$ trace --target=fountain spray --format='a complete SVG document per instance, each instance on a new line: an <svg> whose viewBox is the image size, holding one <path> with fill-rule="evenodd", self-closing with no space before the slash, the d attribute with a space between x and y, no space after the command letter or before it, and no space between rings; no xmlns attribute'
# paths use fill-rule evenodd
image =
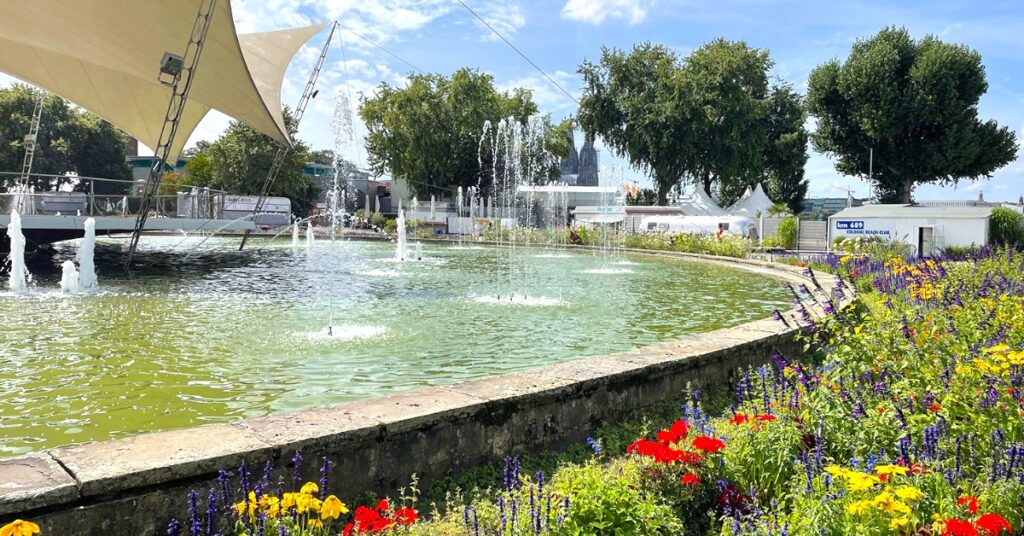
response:
<svg viewBox="0 0 1024 536"><path fill-rule="evenodd" d="M95 227L96 223L94 219L90 217L85 220L84 225L84 236L79 248L77 256L79 265L78 281L78 285L81 290L92 290L99 286L95 270L94 257L95 242L96 238Z"/></svg>
<svg viewBox="0 0 1024 536"><path fill-rule="evenodd" d="M13 211L10 216L10 221L6 233L10 240L10 247L9 260L11 265L9 277L9 286L12 292L19 294L27 293L27 286L28 272L25 266L25 251L26 241L22 232L21 221L21 216L17 211Z"/></svg>

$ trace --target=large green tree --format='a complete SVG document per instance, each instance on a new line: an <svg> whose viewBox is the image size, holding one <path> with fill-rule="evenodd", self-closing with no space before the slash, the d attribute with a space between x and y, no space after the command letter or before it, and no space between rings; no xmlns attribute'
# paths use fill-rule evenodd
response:
<svg viewBox="0 0 1024 536"><path fill-rule="evenodd" d="M56 95L48 94L44 98L39 131L33 162L32 173L62 175L69 170L83 176L127 180L131 178L131 170L127 163L128 137L120 131L95 115L72 106ZM28 133L37 96L40 91L23 84L16 84L0 91L0 171L21 172L25 151L23 138ZM129 186L123 183L97 182L96 193L119 193ZM38 179L31 181L38 189L52 189L58 185L57 181ZM0 184L10 183L14 177L0 175Z"/></svg>
<svg viewBox="0 0 1024 536"><path fill-rule="evenodd" d="M362 100L359 112L368 129L366 144L371 170L378 175L390 172L393 177L408 181L411 190L423 198L435 193L451 193L456 187L481 185L485 190L490 187L491 173L494 163L490 161L490 151L480 149L485 121L495 125L504 118L512 117L522 126L539 111L529 90L498 91L494 86L492 76L464 67L449 77L437 74L411 75L407 87L401 88L383 82L375 95ZM567 154L567 139L568 121L556 126L552 124L549 117L544 117L547 149L557 157ZM557 162L551 162L543 176L551 179L557 175Z"/></svg>
<svg viewBox="0 0 1024 536"><path fill-rule="evenodd" d="M805 127L806 114L802 99L787 83L772 88L767 100L769 107L765 118L767 139L764 148L764 186L769 197L777 203L783 203L795 214L800 213L808 188L808 182L805 178L805 165L808 159L808 133Z"/></svg>
<svg viewBox="0 0 1024 536"><path fill-rule="evenodd" d="M239 194L255 195L259 193L279 146L267 136L239 122L232 122L222 136L193 155L192 159L186 166L187 177L184 184L209 187ZM287 197L291 200L293 212L304 217L312 208L318 194L317 188L302 171L309 158L309 149L304 143L295 139L296 130L292 116L286 108L284 121L293 140L293 146L280 170L270 192L271 196Z"/></svg>
<svg viewBox="0 0 1024 536"><path fill-rule="evenodd" d="M585 82L578 114L578 122L586 134L599 136L611 150L627 159L632 165L652 173L659 205L665 205L669 191L686 174L693 171L695 145L693 123L694 108L683 91L683 74L677 54L663 46L646 43L637 46L628 54L620 50L603 48L599 63L584 61L578 69Z"/></svg>
<svg viewBox="0 0 1024 536"><path fill-rule="evenodd" d="M991 120L983 121L978 117L978 102L988 87L980 54L964 46L945 43L930 35L915 41L904 28L889 27L870 38L856 42L844 63L834 59L816 68L811 73L807 98L808 109L817 119L817 129L811 138L815 149L835 158L837 171L865 179L869 177L870 155L873 149L873 184L877 197L884 202L910 203L915 185L928 183L951 184L985 177L1016 158L1017 145L1013 132Z"/></svg>
<svg viewBox="0 0 1024 536"><path fill-rule="evenodd" d="M737 200L746 187L761 182L787 202L799 202L806 190L802 166L806 159L806 134L802 119L802 102L788 86L770 84L768 73L772 65L768 52L751 48L744 43L715 39L683 59L663 46L646 43L637 46L630 52L604 49L599 63L584 62L579 70L585 81L578 122L589 135L599 135L613 151L653 174L659 204L664 204L670 189L681 182L698 185L710 194L717 187L719 201L725 205Z"/></svg>

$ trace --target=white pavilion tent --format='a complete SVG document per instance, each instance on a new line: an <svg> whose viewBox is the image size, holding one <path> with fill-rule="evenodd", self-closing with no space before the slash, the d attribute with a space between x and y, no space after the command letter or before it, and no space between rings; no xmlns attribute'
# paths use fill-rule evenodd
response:
<svg viewBox="0 0 1024 536"><path fill-rule="evenodd" d="M685 216L723 216L728 213L723 209L712 199L707 194L701 186L697 185L691 195L685 198L680 199L679 204Z"/></svg>
<svg viewBox="0 0 1024 536"><path fill-rule="evenodd" d="M762 186L759 182L753 190L749 188L739 200L729 208L728 213L734 216L741 216L755 219L762 214L767 215L769 210L774 204L764 191Z"/></svg>

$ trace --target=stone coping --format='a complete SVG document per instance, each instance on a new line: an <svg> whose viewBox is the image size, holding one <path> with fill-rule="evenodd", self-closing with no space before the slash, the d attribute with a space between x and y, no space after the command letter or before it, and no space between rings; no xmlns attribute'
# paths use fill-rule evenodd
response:
<svg viewBox="0 0 1024 536"><path fill-rule="evenodd" d="M529 396L566 398L599 385L656 376L659 372L708 359L720 359L736 347L759 343L774 344L794 335L795 331L770 318L660 343L617 354L582 358L519 372L403 392L326 407L272 415L226 424L217 424L142 434L125 438L50 450L0 461L0 518L58 511L145 492L156 487L211 479L219 469L237 468L242 461L278 459L294 450L344 452L346 445L356 446L408 433L420 433L440 422L457 423L486 414L495 419L495 412L515 412L513 405ZM623 250L630 253L695 260L754 271L796 283L811 283L800 268L762 261L645 250ZM819 282L829 289L835 282L830 274L818 274ZM797 308L783 313L793 326L799 325Z"/></svg>

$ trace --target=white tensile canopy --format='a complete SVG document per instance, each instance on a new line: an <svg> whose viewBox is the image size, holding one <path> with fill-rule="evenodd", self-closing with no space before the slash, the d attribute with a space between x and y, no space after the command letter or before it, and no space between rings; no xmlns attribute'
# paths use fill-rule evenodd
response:
<svg viewBox="0 0 1024 536"><path fill-rule="evenodd" d="M745 193L728 211L730 215L752 218L756 218L761 214L767 215L769 209L775 205L764 191L762 186L759 182L752 191L749 187Z"/></svg>
<svg viewBox="0 0 1024 536"><path fill-rule="evenodd" d="M171 91L158 81L160 60L166 52L182 55L190 37L201 0L153 0L117 3L108 0L0 0L0 70L63 97L103 118L150 147L157 147ZM303 44L327 25L237 36L229 1L222 0L216 4L206 41L170 156L174 161L193 130L212 107L284 144L290 144L280 105L281 84L289 62Z"/></svg>
<svg viewBox="0 0 1024 536"><path fill-rule="evenodd" d="M685 216L722 216L728 214L714 200L710 198L701 186L697 185L694 189L694 192L688 197L679 200L679 204Z"/></svg>

